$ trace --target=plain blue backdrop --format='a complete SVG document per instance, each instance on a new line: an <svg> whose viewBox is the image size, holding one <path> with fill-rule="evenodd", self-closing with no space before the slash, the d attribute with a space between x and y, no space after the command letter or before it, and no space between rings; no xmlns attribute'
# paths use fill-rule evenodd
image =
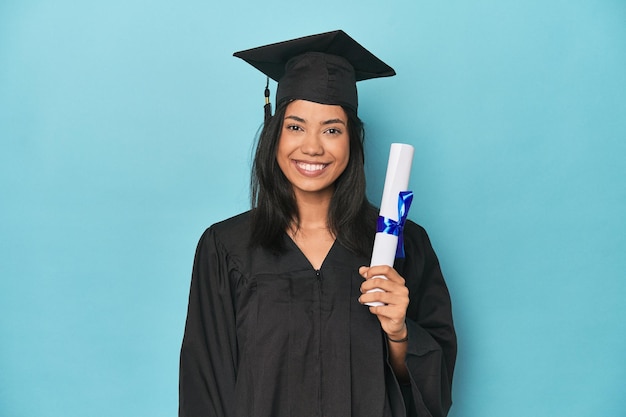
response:
<svg viewBox="0 0 626 417"><path fill-rule="evenodd" d="M397 77L360 83L360 116L366 122L368 192L373 202L379 203L389 144L404 141L417 147L410 186L416 194L410 217L428 229L452 294L460 347L451 417L626 416L626 307L626 4L623 0L439 1L409 0L291 1L124 0L100 1L3 0L0 4L0 411L2 417L170 417L177 413L178 356L183 331L192 260L197 240L207 226L248 208L248 178L253 141L262 120L264 76L231 55L234 51L281 40L341 28L396 68Z"/></svg>

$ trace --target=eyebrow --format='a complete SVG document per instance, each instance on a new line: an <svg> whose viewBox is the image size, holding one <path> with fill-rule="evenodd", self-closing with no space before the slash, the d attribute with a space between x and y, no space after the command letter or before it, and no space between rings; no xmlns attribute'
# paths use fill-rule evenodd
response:
<svg viewBox="0 0 626 417"><path fill-rule="evenodd" d="M289 115L284 117L286 118L284 119L291 119L301 123L306 123L306 120L294 115Z"/></svg>
<svg viewBox="0 0 626 417"><path fill-rule="evenodd" d="M336 118L338 119L333 119L327 120L321 123L322 125L337 124L335 123L341 124L345 126L347 124L341 119L340 119Z"/></svg>
<svg viewBox="0 0 626 417"><path fill-rule="evenodd" d="M341 119L337 118L335 119L330 119L322 122L319 124L324 125L334 124L336 123L341 124L345 126L346 122ZM289 119L302 123L306 123L306 120L300 117L293 115L289 115L284 117L286 118L284 119Z"/></svg>

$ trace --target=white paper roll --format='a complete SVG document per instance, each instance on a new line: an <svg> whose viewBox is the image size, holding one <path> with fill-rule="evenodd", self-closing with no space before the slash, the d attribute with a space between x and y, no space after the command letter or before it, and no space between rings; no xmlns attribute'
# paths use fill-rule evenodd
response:
<svg viewBox="0 0 626 417"><path fill-rule="evenodd" d="M400 192L408 190L409 179L414 152L413 146L407 144L393 143L391 145L383 192L380 208L380 216L398 221L399 220L398 209L398 200ZM380 232L376 233L370 266L383 265L393 266L395 258L398 242L398 237L387 233ZM384 303L375 302L366 304L371 306L382 305ZM383 291L378 288L371 291Z"/></svg>

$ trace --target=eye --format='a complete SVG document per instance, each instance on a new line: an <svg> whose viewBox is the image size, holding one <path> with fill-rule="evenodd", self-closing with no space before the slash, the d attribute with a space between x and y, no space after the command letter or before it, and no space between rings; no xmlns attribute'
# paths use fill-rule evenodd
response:
<svg viewBox="0 0 626 417"><path fill-rule="evenodd" d="M331 135L340 135L342 134L342 130L334 127L328 128L325 132Z"/></svg>
<svg viewBox="0 0 626 417"><path fill-rule="evenodd" d="M285 125L285 129L291 131L295 132L297 131L301 131L303 130L301 126L294 124L287 124L289 125Z"/></svg>

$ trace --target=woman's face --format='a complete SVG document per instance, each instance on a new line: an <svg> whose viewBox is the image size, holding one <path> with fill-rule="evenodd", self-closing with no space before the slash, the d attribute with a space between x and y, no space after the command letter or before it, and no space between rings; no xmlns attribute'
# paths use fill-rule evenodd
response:
<svg viewBox="0 0 626 417"><path fill-rule="evenodd" d="M345 169L348 163L350 155L350 142L348 132L348 118L342 107L338 105L325 105L303 100L297 100L288 104L283 122L283 126L280 134L276 158L279 166L286 177L293 186L296 198L315 195L324 196L331 196L334 189L333 184Z"/></svg>

